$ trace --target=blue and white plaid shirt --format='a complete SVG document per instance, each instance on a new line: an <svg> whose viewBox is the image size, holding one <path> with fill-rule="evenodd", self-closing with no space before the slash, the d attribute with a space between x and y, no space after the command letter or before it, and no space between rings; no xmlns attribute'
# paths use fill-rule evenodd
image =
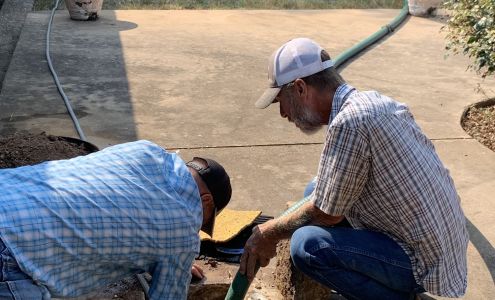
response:
<svg viewBox="0 0 495 300"><path fill-rule="evenodd" d="M317 184L312 196L315 205L328 214L336 216L344 215L354 228L364 228L384 233L394 239L410 257L416 282L433 294L451 297L459 297L465 293L467 282L467 270L466 253L469 240L464 217L453 181L435 151L434 147L415 122L412 115L406 106L376 92L359 92L349 85L343 84L337 89L333 100L329 125L324 148L320 161Z"/></svg>
<svg viewBox="0 0 495 300"><path fill-rule="evenodd" d="M202 207L197 186L184 163L176 154L168 153L158 146L148 141L139 141L110 147L96 153L68 160L46 162L39 165L0 170L0 236L15 258L23 271L45 290L44 299L50 299L50 295L56 297L72 297L82 295L135 273L149 271L153 276L150 292L151 299L185 299L191 276L191 265L199 250L198 232L202 222Z"/></svg>

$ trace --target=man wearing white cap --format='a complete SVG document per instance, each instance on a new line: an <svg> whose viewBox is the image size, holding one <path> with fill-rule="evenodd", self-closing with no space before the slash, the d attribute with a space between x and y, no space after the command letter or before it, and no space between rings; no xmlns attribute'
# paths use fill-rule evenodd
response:
<svg viewBox="0 0 495 300"><path fill-rule="evenodd" d="M266 266L275 253L276 243L282 239L291 238L291 257L296 267L309 276L350 299L411 299L426 291L436 295L458 297L465 293L467 282L466 254L468 239L464 216L454 184L431 143L415 122L407 106L374 91L360 92L345 82L335 69L329 55L315 42L306 38L298 38L288 42L275 51L269 61L268 74L270 86L256 103L256 107L263 108L278 102L280 106L280 114L306 133L314 132L324 125L328 125L325 143L321 157L315 187L310 200L293 213L257 226L247 243L241 261L240 272L252 279L257 265ZM335 226L346 220L351 226Z"/></svg>

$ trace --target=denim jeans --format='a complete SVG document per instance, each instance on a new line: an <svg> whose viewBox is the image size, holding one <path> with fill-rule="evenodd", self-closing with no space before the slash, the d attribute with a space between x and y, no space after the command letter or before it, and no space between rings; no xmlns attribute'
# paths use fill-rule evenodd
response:
<svg viewBox="0 0 495 300"><path fill-rule="evenodd" d="M307 196L311 195L311 194L315 188L316 187L317 177L314 177L307 185L305 188L304 192L303 197L307 197Z"/></svg>
<svg viewBox="0 0 495 300"><path fill-rule="evenodd" d="M379 299L414 299L415 294L426 291L415 282L409 257L399 245L385 234L367 230L360 230L349 227L328 227L306 226L296 230L291 239L291 255L293 263L299 270L320 283L338 292L348 299L364 299L368 300ZM305 197L311 194L315 186L315 178L307 186L304 193Z"/></svg>
<svg viewBox="0 0 495 300"><path fill-rule="evenodd" d="M33 281L28 275L21 271L16 261L4 244L0 238L0 300L38 300L42 299L42 289L37 285Z"/></svg>

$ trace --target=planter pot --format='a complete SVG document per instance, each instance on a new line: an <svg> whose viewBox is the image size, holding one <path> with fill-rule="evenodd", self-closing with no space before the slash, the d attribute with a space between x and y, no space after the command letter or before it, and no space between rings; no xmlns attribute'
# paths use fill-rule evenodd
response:
<svg viewBox="0 0 495 300"><path fill-rule="evenodd" d="M101 12L103 0L65 0L65 3L70 15L70 18L74 20L96 20Z"/></svg>
<svg viewBox="0 0 495 300"><path fill-rule="evenodd" d="M460 121L461 127L465 128L464 127L464 122L468 113L470 109L475 108L483 108L491 106L495 106L495 98L490 98L470 105L464 108L464 109L461 115Z"/></svg>
<svg viewBox="0 0 495 300"><path fill-rule="evenodd" d="M85 151L89 153L93 153L99 151L99 148L95 145L89 142L85 141L75 138L62 136L58 136L58 139L61 140L68 142L75 145L79 147Z"/></svg>

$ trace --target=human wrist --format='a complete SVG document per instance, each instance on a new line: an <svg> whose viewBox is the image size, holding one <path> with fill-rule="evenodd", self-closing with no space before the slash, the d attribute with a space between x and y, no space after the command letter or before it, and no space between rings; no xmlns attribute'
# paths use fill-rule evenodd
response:
<svg viewBox="0 0 495 300"><path fill-rule="evenodd" d="M275 243L279 241L281 239L281 235L280 228L278 225L279 221L278 219L272 219L262 224L258 225L258 228L263 237L263 239L267 242L271 242Z"/></svg>

